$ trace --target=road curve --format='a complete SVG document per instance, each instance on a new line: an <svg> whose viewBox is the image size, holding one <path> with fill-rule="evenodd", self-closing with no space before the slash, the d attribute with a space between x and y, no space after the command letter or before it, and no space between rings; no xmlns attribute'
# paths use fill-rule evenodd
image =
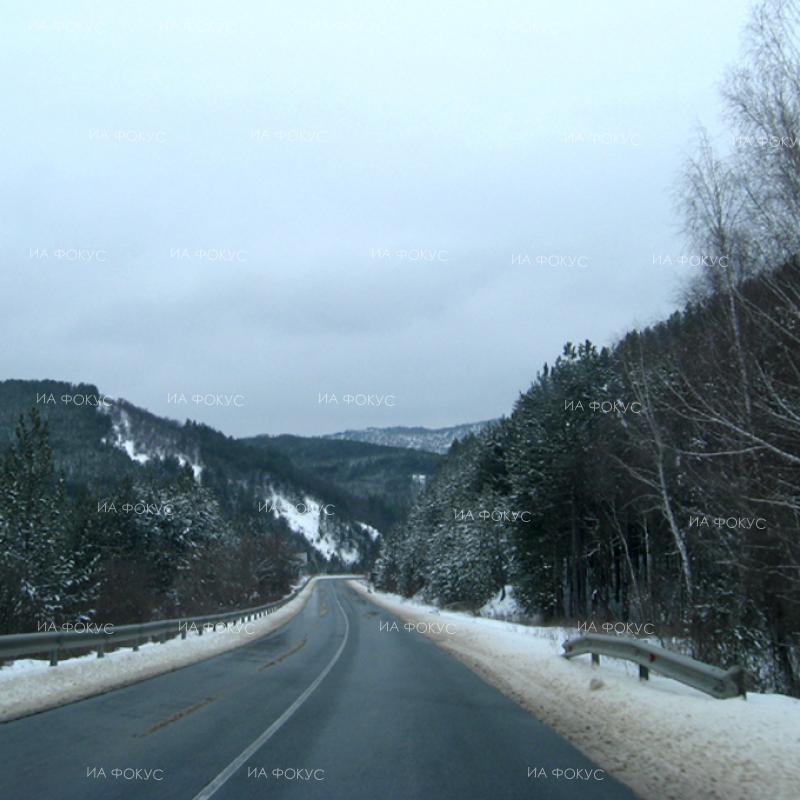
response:
<svg viewBox="0 0 800 800"><path fill-rule="evenodd" d="M248 645L176 671L56 709L0 725L0 747L6 766L0 773L0 799L13 800L246 800L258 798L340 800L493 800L525 798L599 800L634 800L631 791L606 775L566 741L421 635L403 630L402 623L338 580L319 581L307 606L285 627ZM556 777L553 770L581 770Z"/></svg>

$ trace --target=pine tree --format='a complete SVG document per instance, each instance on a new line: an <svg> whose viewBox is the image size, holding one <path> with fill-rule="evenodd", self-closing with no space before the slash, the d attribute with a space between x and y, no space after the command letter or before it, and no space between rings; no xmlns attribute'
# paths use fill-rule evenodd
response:
<svg viewBox="0 0 800 800"><path fill-rule="evenodd" d="M84 585L83 577L74 573L76 566L69 553L63 479L56 476L48 440L47 427L35 409L30 412L28 423L21 417L17 426L15 440L6 453L0 467L0 615L5 632L35 631L39 623L49 624L60 621L71 606L73 589Z"/></svg>

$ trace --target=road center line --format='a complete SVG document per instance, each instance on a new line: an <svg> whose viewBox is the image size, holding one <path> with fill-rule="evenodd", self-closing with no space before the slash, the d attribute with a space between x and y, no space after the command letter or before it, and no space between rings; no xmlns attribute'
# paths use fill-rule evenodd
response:
<svg viewBox="0 0 800 800"><path fill-rule="evenodd" d="M259 750L290 718L302 705L320 684L337 662L346 645L349 635L349 620L342 606L337 593L335 599L345 621L345 634L342 642L332 659L317 677L279 718L274 722L204 788L195 796L192 800L207 800L213 796L253 754Z"/></svg>

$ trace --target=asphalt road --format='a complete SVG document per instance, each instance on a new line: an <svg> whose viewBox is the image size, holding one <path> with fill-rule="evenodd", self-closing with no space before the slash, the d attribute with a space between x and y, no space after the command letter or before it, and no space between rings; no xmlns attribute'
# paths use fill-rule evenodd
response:
<svg viewBox="0 0 800 800"><path fill-rule="evenodd" d="M318 581L306 608L283 628L246 646L144 682L0 726L0 799L7 800L248 800L257 798L341 800L490 800L529 798L630 799L635 795L605 774L588 772L597 768L570 744L421 635L403 630L380 630L380 623L395 619L340 581Z"/></svg>

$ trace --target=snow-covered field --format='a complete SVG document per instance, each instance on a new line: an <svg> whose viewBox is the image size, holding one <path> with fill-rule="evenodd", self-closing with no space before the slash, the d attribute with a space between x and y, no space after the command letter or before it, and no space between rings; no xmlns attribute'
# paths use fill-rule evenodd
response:
<svg viewBox="0 0 800 800"><path fill-rule="evenodd" d="M141 646L137 653L126 647L109 653L101 660L94 653L62 661L55 667L50 667L48 660L19 659L0 669L0 721L6 721L95 695L177 669L249 643L275 630L288 622L302 609L310 596L316 581L324 578L318 577L310 580L297 597L273 613L248 623L247 628L210 631L200 636L192 632L183 640L176 638L163 643L150 643Z"/></svg>
<svg viewBox="0 0 800 800"><path fill-rule="evenodd" d="M534 627L444 611L394 595L369 591L360 580L349 583L382 608L410 622L449 623L452 633L429 633L430 638L555 730L646 800L796 800L800 795L800 701L783 695L748 694L747 699L718 700L651 672L649 682L639 682L637 665L602 657L600 667L593 670L588 655L568 661L560 657L562 641L577 633L574 629ZM513 601L484 610L500 615L513 612Z"/></svg>

